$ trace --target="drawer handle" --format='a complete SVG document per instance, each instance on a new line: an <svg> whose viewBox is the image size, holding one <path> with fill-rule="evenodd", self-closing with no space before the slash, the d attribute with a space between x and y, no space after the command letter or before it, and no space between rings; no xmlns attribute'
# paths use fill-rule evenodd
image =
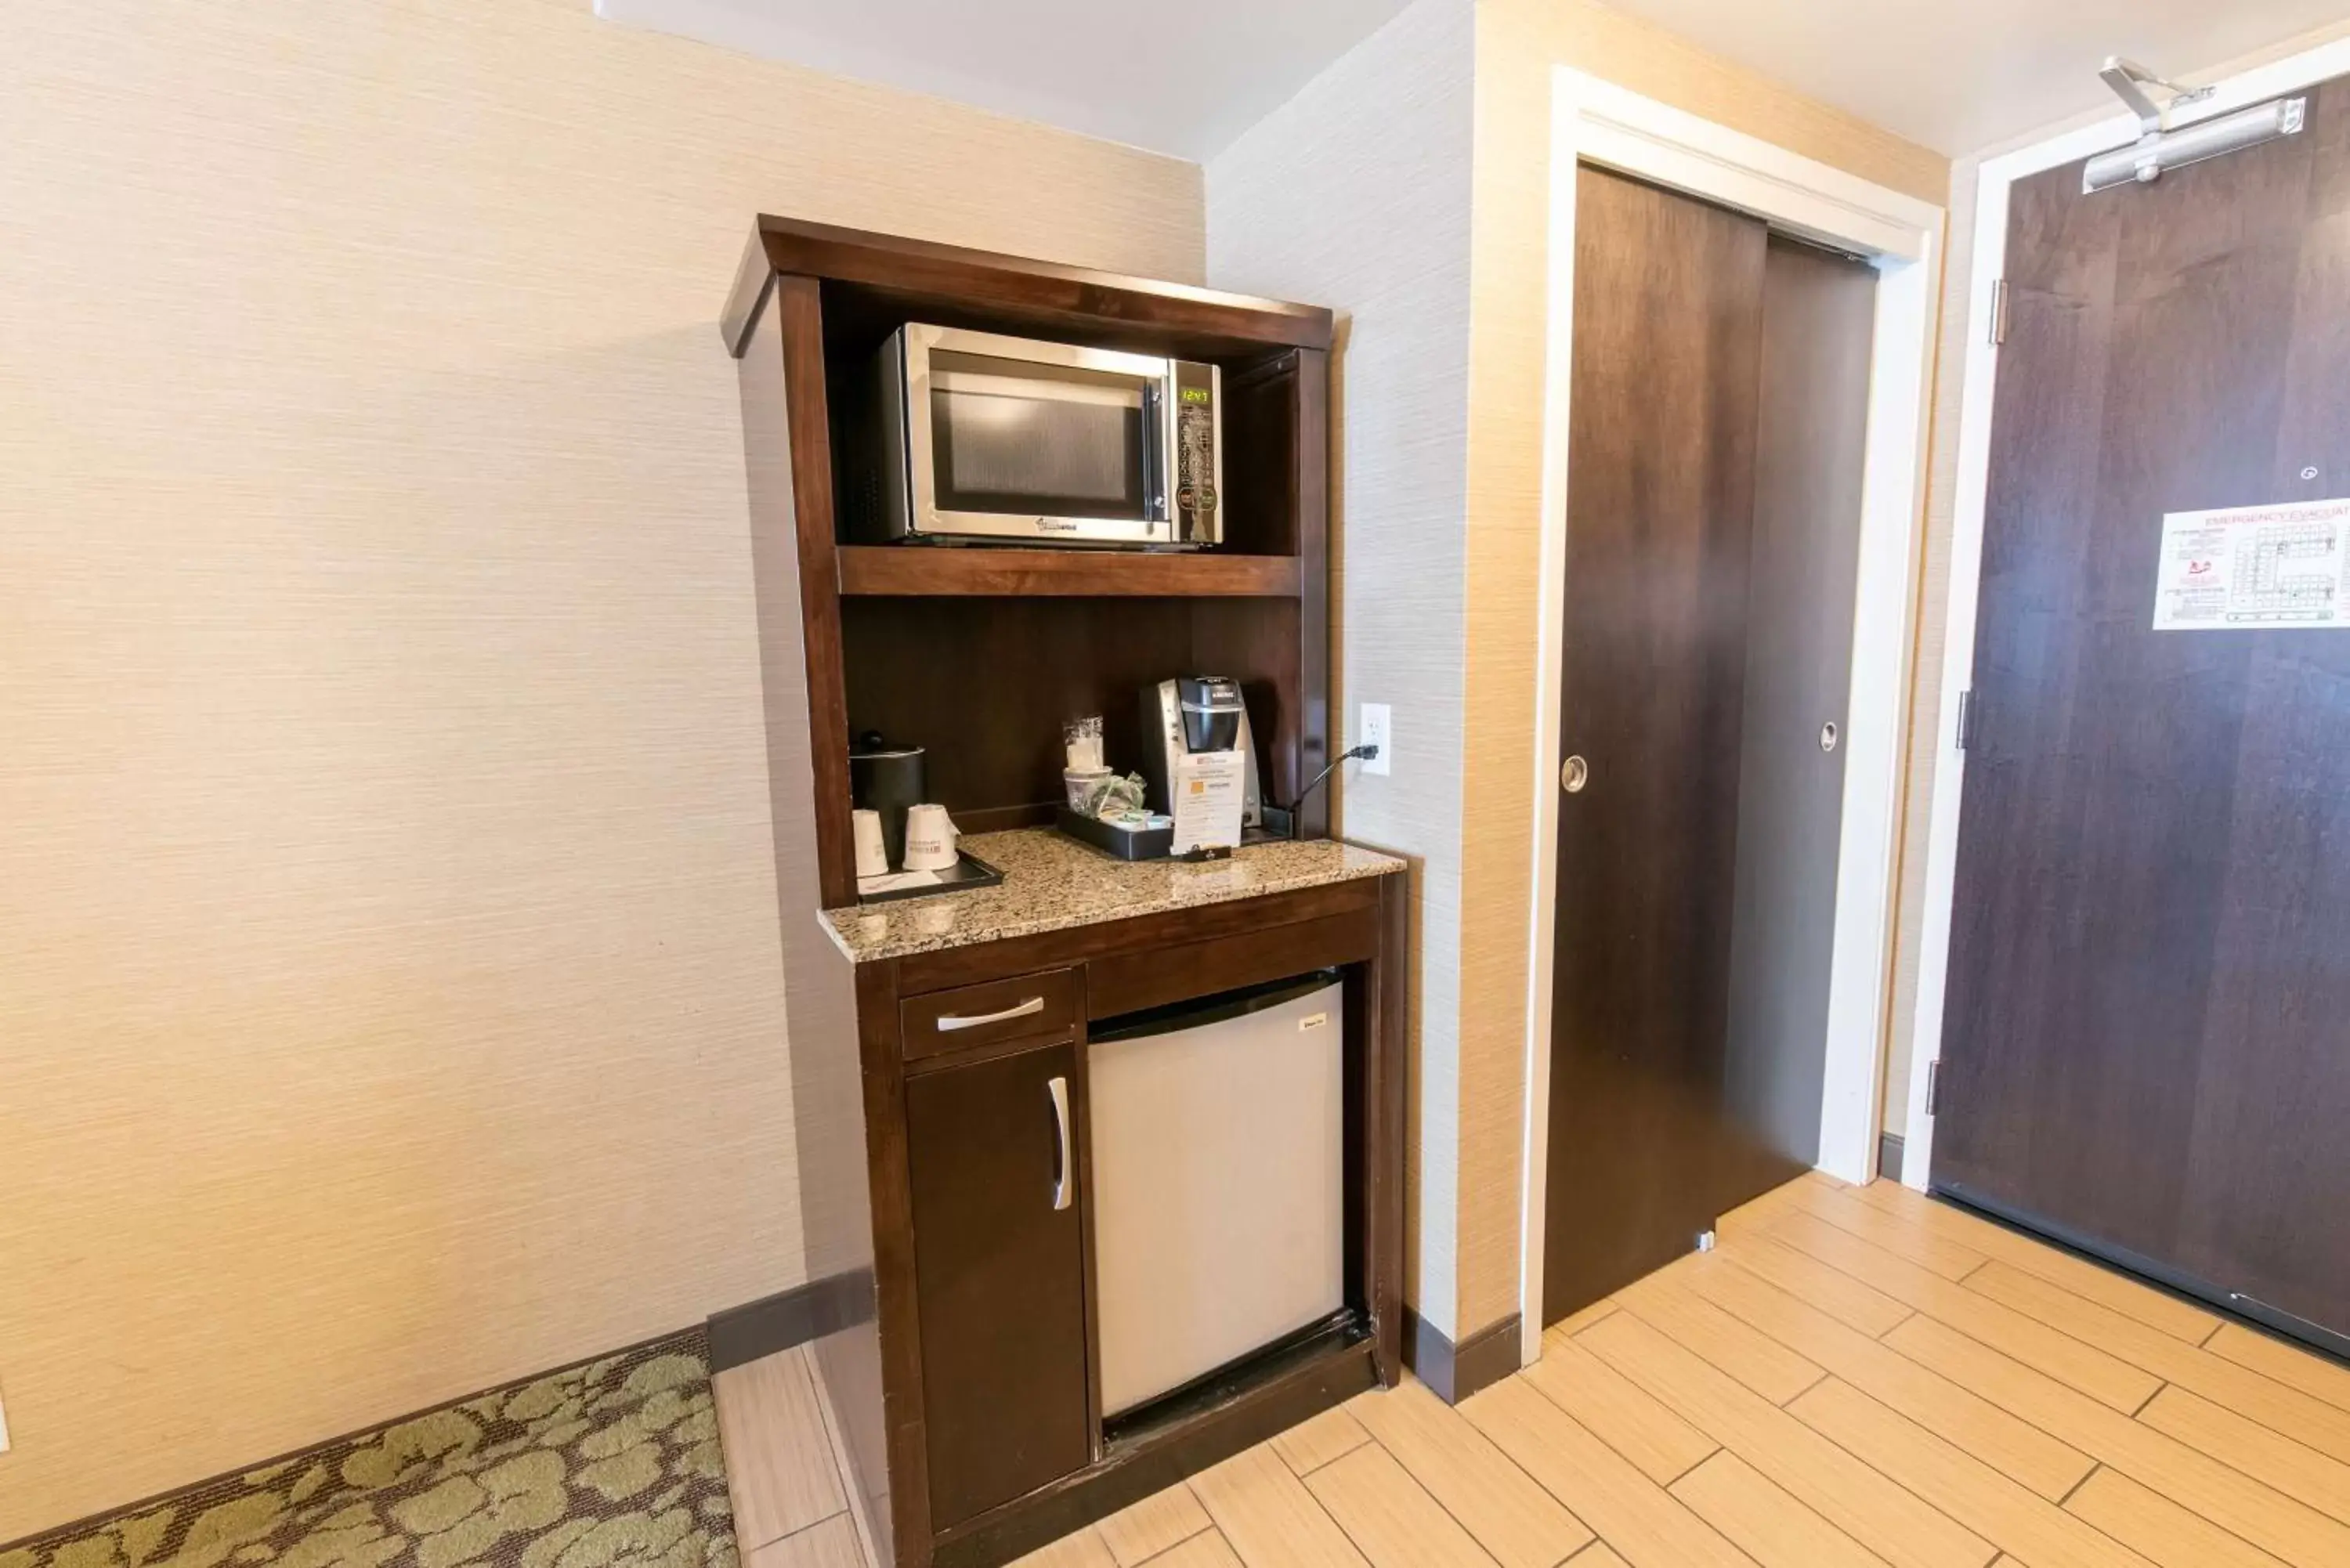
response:
<svg viewBox="0 0 2350 1568"><path fill-rule="evenodd" d="M1055 1211L1067 1210L1074 1195L1075 1177L1071 1156L1067 1079L1064 1076L1055 1076L1049 1080L1047 1086L1054 1112L1057 1135L1057 1161L1053 1206Z"/></svg>
<svg viewBox="0 0 2350 1568"><path fill-rule="evenodd" d="M1045 1000L1042 995L1027 999L1014 1006L995 1012L981 1015L941 1014L936 1021L936 1029L942 1033L962 1031L1041 1013L1045 1007Z"/></svg>

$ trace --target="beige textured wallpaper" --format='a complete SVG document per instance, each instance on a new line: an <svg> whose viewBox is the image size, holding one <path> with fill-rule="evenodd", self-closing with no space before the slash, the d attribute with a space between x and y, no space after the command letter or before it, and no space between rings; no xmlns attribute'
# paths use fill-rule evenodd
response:
<svg viewBox="0 0 2350 1568"><path fill-rule="evenodd" d="M1348 767L1338 795L1340 832L1412 857L1416 946L1408 1299L1439 1331L1451 1334L1459 1118L1455 1099L1462 798L1463 592L1473 17L1471 0L1419 0L1209 163L1206 179L1209 277L1216 286L1333 304L1342 315L1334 411L1337 448L1335 707L1352 743L1356 703L1388 702L1396 715L1389 774L1382 778Z"/></svg>
<svg viewBox="0 0 2350 1568"><path fill-rule="evenodd" d="M1532 822L1526 795L1533 767L1549 158L1550 74L1558 64L1572 67L1910 194L1943 201L1948 161L1587 0L1481 0L1477 11L1477 93L1467 522L1465 798L1473 804L1461 859L1459 1054L1459 1324L1471 1334L1517 1311Z"/></svg>
<svg viewBox="0 0 2350 1568"><path fill-rule="evenodd" d="M1418 885L1413 1305L1456 1342L1517 1311L1531 814L1551 69L1566 64L1929 200L1943 199L1948 161L1587 0L1420 0L1208 166L1210 281L1324 301L1346 314L1339 408L1344 446L1340 692L1347 713L1362 700L1393 704L1398 745L1390 778L1353 778L1344 794L1344 830L1413 855ZM1468 244L1449 231L1467 205Z"/></svg>
<svg viewBox="0 0 2350 1568"><path fill-rule="evenodd" d="M1201 274L1201 177L1196 167L597 23L586 0L16 0L0 56L0 1380L16 1448L0 1459L0 1541L633 1339L798 1282L802 1269L735 376L712 324L753 213L762 208L1191 280Z"/></svg>

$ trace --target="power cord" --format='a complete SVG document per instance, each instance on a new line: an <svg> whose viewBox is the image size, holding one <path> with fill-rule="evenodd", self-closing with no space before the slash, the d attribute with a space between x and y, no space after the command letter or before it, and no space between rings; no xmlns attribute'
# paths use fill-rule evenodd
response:
<svg viewBox="0 0 2350 1568"><path fill-rule="evenodd" d="M1299 791L1293 803L1287 809L1290 821L1290 836L1293 840L1297 837L1300 810L1305 799L1345 763L1354 760L1367 762L1378 758L1380 748L1376 744L1363 744L1352 748L1339 754Z"/></svg>

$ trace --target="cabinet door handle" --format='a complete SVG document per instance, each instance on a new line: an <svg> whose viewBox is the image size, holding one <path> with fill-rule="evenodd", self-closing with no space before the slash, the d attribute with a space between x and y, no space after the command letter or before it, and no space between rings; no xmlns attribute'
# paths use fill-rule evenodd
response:
<svg viewBox="0 0 2350 1568"><path fill-rule="evenodd" d="M1026 999L1014 1006L992 1013L977 1015L942 1014L936 1021L936 1028L941 1033L961 1031L1040 1013L1045 1010L1045 1000L1042 995Z"/></svg>
<svg viewBox="0 0 2350 1568"><path fill-rule="evenodd" d="M1067 1079L1057 1075L1048 1081L1047 1086L1056 1126L1058 1157L1054 1191L1053 1208L1055 1211L1067 1210L1074 1197L1075 1177L1071 1147Z"/></svg>

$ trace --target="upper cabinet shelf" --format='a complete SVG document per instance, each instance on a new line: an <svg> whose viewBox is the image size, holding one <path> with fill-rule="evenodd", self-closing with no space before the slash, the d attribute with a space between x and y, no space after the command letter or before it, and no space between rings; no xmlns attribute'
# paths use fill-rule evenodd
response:
<svg viewBox="0 0 2350 1568"><path fill-rule="evenodd" d="M1296 556L1219 554L1160 554L1117 551L973 546L844 545L837 550L839 590L846 597L1298 597L1303 579L1302 563Z"/></svg>

